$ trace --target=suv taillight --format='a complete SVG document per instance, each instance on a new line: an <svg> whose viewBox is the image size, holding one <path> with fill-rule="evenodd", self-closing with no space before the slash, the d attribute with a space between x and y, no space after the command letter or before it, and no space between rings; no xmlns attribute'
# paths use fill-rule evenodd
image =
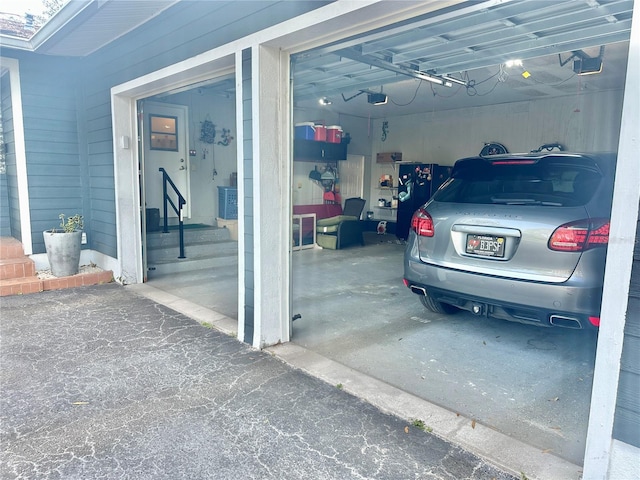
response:
<svg viewBox="0 0 640 480"><path fill-rule="evenodd" d="M549 240L548 245L551 250L560 251L581 252L591 248L608 245L609 229L610 224L608 219L585 219L561 225L554 231Z"/></svg>
<svg viewBox="0 0 640 480"><path fill-rule="evenodd" d="M427 211L420 207L413 215L411 221L411 230L415 231L418 236L433 237L434 235L434 226L432 218Z"/></svg>

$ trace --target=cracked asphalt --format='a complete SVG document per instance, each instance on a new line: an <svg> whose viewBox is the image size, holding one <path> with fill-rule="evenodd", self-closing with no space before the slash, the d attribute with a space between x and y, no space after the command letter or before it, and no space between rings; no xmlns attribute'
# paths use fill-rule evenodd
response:
<svg viewBox="0 0 640 480"><path fill-rule="evenodd" d="M415 427L408 421L383 413L371 405L335 387L290 366L267 353L259 351L116 284L112 284L2 298L0 306L0 438L1 442L0 479L371 479L514 479L471 453Z"/></svg>

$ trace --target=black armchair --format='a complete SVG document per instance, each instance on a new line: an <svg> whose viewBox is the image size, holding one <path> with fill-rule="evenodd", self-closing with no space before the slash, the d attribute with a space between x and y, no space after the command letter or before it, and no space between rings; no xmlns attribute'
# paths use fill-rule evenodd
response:
<svg viewBox="0 0 640 480"><path fill-rule="evenodd" d="M332 217L318 220L316 226L316 243L323 248L334 249L340 249L348 246L357 244L364 245L363 232L363 223L359 220L366 201L364 199L355 197L345 200L345 204L342 215Z"/></svg>

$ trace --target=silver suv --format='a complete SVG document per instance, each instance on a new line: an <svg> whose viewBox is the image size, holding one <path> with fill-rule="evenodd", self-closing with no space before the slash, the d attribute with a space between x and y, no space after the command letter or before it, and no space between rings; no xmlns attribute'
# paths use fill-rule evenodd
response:
<svg viewBox="0 0 640 480"><path fill-rule="evenodd" d="M426 204L414 213L404 258L404 284L419 296L425 307L436 313L454 313L457 309L467 310L477 315L545 326L577 328L598 328L615 167L615 155L554 153L514 154L467 158L457 161L449 178Z"/></svg>

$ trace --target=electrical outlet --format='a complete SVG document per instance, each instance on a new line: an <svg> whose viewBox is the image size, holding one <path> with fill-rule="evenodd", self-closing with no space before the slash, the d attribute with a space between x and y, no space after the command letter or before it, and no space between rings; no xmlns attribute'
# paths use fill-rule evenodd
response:
<svg viewBox="0 0 640 480"><path fill-rule="evenodd" d="M81 240L81 244L87 244L87 234L84 232L82 232Z"/></svg>

